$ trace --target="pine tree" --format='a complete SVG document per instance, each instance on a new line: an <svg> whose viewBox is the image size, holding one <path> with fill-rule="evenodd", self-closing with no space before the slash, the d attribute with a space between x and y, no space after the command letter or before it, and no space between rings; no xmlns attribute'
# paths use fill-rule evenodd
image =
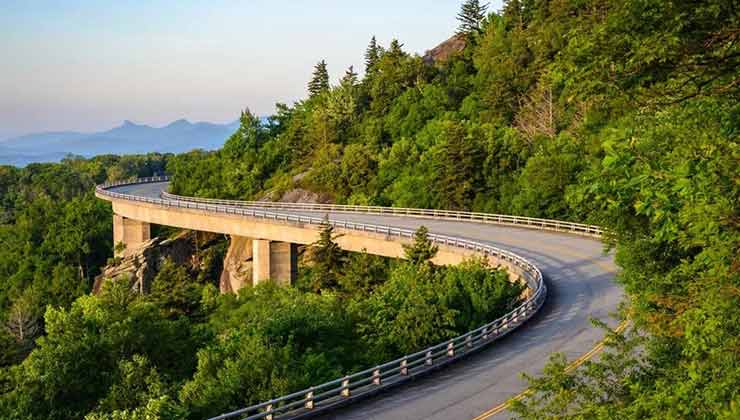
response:
<svg viewBox="0 0 740 420"><path fill-rule="evenodd" d="M528 26L533 17L532 14L535 7L535 0L506 0L504 3L501 14L505 19L507 27L511 29L514 28L523 29Z"/></svg>
<svg viewBox="0 0 740 420"><path fill-rule="evenodd" d="M430 261L438 253L438 247L432 243L428 236L428 229L422 225L416 231L414 235L414 243L410 245L403 245L405 256L405 258L413 264L418 265L426 263L430 263Z"/></svg>
<svg viewBox="0 0 740 420"><path fill-rule="evenodd" d="M483 159L483 153L472 138L468 137L465 127L455 122L445 123L443 136L444 140L432 165L435 174L434 181L434 190L437 197L439 207L457 210L469 210L476 193L478 168Z"/></svg>
<svg viewBox="0 0 740 420"><path fill-rule="evenodd" d="M312 255L313 268L311 285L311 289L315 292L336 288L339 283L339 279L345 260L344 252L335 241L337 237L334 233L334 228L329 222L328 217L325 218L321 225L319 240L312 245Z"/></svg>
<svg viewBox="0 0 740 420"><path fill-rule="evenodd" d="M405 45L400 43L397 39L393 39L390 44L388 52L392 57L396 57L396 58L400 57L404 55L402 48Z"/></svg>
<svg viewBox="0 0 740 420"><path fill-rule="evenodd" d="M457 19L460 23L457 33L461 35L469 36L469 35L480 32L482 23L486 15L488 4L481 4L479 0L466 0L462 5L460 11L457 16Z"/></svg>
<svg viewBox="0 0 740 420"><path fill-rule="evenodd" d="M356 85L358 81L358 74L354 70L353 66L349 66L340 82L341 87L350 88Z"/></svg>
<svg viewBox="0 0 740 420"><path fill-rule="evenodd" d="M327 114L334 123L338 133L343 133L353 122L356 115L358 88L358 74L354 71L353 66L350 66L345 73L340 82L339 86L331 91L327 98L326 105Z"/></svg>
<svg viewBox="0 0 740 420"><path fill-rule="evenodd" d="M506 20L507 26L512 27L523 28L524 24L523 19L523 8L521 0L507 0L504 4L502 11L502 15Z"/></svg>
<svg viewBox="0 0 740 420"><path fill-rule="evenodd" d="M381 52L381 47L378 46L375 35L370 39L370 43L365 53L365 73L370 74L373 70L379 60Z"/></svg>
<svg viewBox="0 0 740 420"><path fill-rule="evenodd" d="M308 84L308 89L310 97L313 97L322 93L329 90L329 76L325 60L321 60L315 67L312 78Z"/></svg>

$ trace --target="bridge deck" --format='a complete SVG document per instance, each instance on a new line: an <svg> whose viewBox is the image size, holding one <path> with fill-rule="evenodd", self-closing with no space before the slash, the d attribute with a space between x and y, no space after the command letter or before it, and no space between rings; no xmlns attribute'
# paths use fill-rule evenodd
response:
<svg viewBox="0 0 740 420"><path fill-rule="evenodd" d="M608 314L615 312L624 292L614 283L616 269L612 255L603 255L603 245L597 240L566 234L469 222L425 219L404 216L339 213L328 213L330 220L344 220L411 228L426 225L432 233L453 235L479 241L512 251L530 260L542 270L548 285L548 300L539 314L518 330L480 352L453 365L399 388L401 392L386 393L327 414L323 418L360 419L457 419L472 418L524 390L525 383L520 377L521 372L538 374L552 352L563 352L571 361L592 349L604 334L590 324L590 317L613 323ZM111 191L154 198L158 198L168 183L151 183L113 187ZM284 209L273 212L317 216L317 212L309 212ZM505 412L491 418L509 418Z"/></svg>

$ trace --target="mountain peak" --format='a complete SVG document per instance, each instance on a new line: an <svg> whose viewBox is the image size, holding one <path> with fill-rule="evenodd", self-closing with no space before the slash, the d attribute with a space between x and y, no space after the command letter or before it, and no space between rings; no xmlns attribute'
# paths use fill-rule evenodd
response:
<svg viewBox="0 0 740 420"><path fill-rule="evenodd" d="M467 43L465 35L457 34L448 39L429 51L427 51L423 57L424 62L429 65L433 64L442 63L449 60L453 55L461 53L465 48Z"/></svg>
<svg viewBox="0 0 740 420"><path fill-rule="evenodd" d="M186 119L182 118L172 122L166 126L166 128L179 127L184 127L189 126L192 124Z"/></svg>
<svg viewBox="0 0 740 420"><path fill-rule="evenodd" d="M104 154L135 154L155 152L164 153L181 153L195 149L214 150L220 148L237 127L232 124L220 124L200 122L195 124L185 119L179 119L164 127L146 125L124 120L117 126L105 131L89 133L65 132L52 132L31 134L7 140L1 144L0 163L10 162L19 165L25 165L32 162L59 161L66 154L82 155L87 157Z"/></svg>

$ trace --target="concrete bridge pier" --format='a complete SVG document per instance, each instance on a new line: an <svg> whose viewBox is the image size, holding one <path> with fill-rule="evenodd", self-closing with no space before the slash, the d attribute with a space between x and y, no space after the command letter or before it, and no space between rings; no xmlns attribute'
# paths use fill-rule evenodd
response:
<svg viewBox="0 0 740 420"><path fill-rule="evenodd" d="M113 220L113 239L114 249L118 249L118 244L123 243L126 249L134 249L143 243L151 240L151 231L149 223L136 220L124 217L114 213ZM125 251L115 251L116 256L120 256Z"/></svg>
<svg viewBox="0 0 740 420"><path fill-rule="evenodd" d="M297 245L291 243L258 239L235 235L231 235L230 245L224 261L224 267L220 279L220 292L225 293L235 293L244 287L256 285L268 279L275 281L282 285L291 285L296 278L297 266Z"/></svg>
<svg viewBox="0 0 740 420"><path fill-rule="evenodd" d="M281 284L286 285L292 284L296 277L297 269L297 245L292 243L266 240L260 239L253 239L252 243L253 247L252 251L253 271L253 286L267 280L273 280Z"/></svg>

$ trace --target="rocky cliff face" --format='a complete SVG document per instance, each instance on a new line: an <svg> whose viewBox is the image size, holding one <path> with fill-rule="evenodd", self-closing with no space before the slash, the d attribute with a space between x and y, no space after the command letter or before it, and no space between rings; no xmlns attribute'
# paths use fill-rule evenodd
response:
<svg viewBox="0 0 740 420"><path fill-rule="evenodd" d="M157 237L146 242L136 249L127 249L122 258L117 259L103 269L101 274L96 277L92 293L98 293L106 281L113 279L128 279L132 289L144 294L150 290L152 280L154 279L164 263L168 259L177 265L184 265L192 274L195 279L199 274L208 271L209 267L203 266L207 263L203 250L217 241L220 235L198 232L184 231L174 237L166 239Z"/></svg>
<svg viewBox="0 0 740 420"><path fill-rule="evenodd" d="M231 236L228 250L224 260L223 269L220 277L219 286L221 293L228 293L235 292L243 287L252 285L252 256L253 248L251 239L238 236Z"/></svg>

